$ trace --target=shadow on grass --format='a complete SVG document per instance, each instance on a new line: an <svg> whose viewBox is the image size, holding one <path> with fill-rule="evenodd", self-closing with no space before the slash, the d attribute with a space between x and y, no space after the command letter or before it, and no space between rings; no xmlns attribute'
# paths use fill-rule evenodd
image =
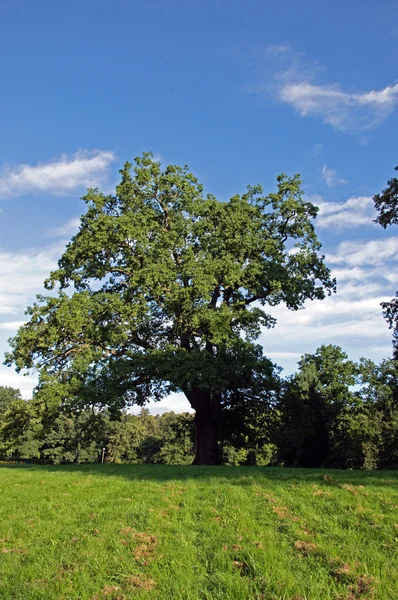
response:
<svg viewBox="0 0 398 600"><path fill-rule="evenodd" d="M270 467L180 466L145 464L83 464L52 465L0 464L0 479L2 471L15 470L61 473L69 474L78 473L101 477L116 477L134 480L167 482L168 481L188 481L195 480L200 481L217 479L235 485L243 486L268 480L283 483L290 481L298 483L303 482L318 483L322 482L332 486L337 483L382 487L387 486L398 491L398 471L377 470L343 470Z"/></svg>

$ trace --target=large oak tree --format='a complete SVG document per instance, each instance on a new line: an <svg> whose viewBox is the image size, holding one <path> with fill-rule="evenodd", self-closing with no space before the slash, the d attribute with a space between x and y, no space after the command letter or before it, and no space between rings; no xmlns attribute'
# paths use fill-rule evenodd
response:
<svg viewBox="0 0 398 600"><path fill-rule="evenodd" d="M334 290L335 284L319 253L320 245L312 225L318 209L302 197L300 177L278 176L276 192L264 196L261 186L248 187L246 193L221 202L212 195L204 196L202 187L186 166L162 166L146 153L121 170L121 182L111 196L92 188L84 198L88 209L81 218L79 231L72 239L46 283L52 294L47 297L40 296L28 310L29 320L11 341L12 350L5 360L19 369L37 367L40 372L39 394L64 402L78 397L84 404L143 403L150 398L159 398L171 391L183 391L195 412L197 447L195 464L214 464L218 461L217 426L222 410L237 393L250 400L251 390L257 390L272 372L272 363L262 356L262 348L254 343L263 328L273 327L275 320L264 308L282 303L293 310L301 309L307 299L322 299Z"/></svg>

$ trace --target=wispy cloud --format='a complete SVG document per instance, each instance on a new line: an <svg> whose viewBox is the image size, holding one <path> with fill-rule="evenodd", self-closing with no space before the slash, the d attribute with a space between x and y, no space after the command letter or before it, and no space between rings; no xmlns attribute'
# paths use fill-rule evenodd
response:
<svg viewBox="0 0 398 600"><path fill-rule="evenodd" d="M323 149L323 143L316 143L313 149L313 157L317 157L318 155L322 153Z"/></svg>
<svg viewBox="0 0 398 600"><path fill-rule="evenodd" d="M279 93L279 99L290 105L302 116L319 116L325 122L342 131L371 129L387 118L393 111L398 102L398 84L388 86L383 89L360 93L351 93L340 90L337 84L333 86L323 85L315 85L307 81L301 81L288 83L282 86Z"/></svg>
<svg viewBox="0 0 398 600"><path fill-rule="evenodd" d="M375 214L374 204L372 198L363 196L357 197L352 197L343 202L331 202L326 200L320 196L313 196L309 198L313 204L318 206L319 210L315 225L325 229L336 228L341 230L361 226L368 226L370 227L374 225L373 221Z"/></svg>
<svg viewBox="0 0 398 600"><path fill-rule="evenodd" d="M77 231L79 227L80 222L80 218L76 217L78 218L73 218L68 221L63 225L51 231L51 235L58 236L56 237L69 236L74 235Z"/></svg>
<svg viewBox="0 0 398 600"><path fill-rule="evenodd" d="M339 83L321 83L316 81L322 70L318 65L309 65L305 63L300 55L296 54L287 46L273 46L265 51L268 61L274 62L273 85L274 92L279 100L295 109L300 116L307 117L317 117L338 130L356 132L372 129L387 118L391 114L398 103L398 82L378 90L358 91L344 90ZM264 86L260 86L264 92Z"/></svg>
<svg viewBox="0 0 398 600"><path fill-rule="evenodd" d="M96 187L106 182L109 168L116 157L112 151L92 150L80 150L71 156L63 155L47 162L34 165L23 164L11 166L5 164L0 170L0 197L10 197L24 194L30 192L45 192L53 194L65 194L74 192L80 188Z"/></svg>
<svg viewBox="0 0 398 600"><path fill-rule="evenodd" d="M322 177L328 187L333 187L338 185L342 185L347 183L347 181L342 178L338 177L336 171L330 168L325 164L324 163L322 170Z"/></svg>

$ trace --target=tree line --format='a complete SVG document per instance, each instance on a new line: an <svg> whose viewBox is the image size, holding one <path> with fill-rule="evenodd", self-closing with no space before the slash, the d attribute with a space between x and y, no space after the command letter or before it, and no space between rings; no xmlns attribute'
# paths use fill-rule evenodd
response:
<svg viewBox="0 0 398 600"><path fill-rule="evenodd" d="M238 396L227 407L220 426L218 448L219 462L228 465L280 465L304 467L363 468L398 468L398 370L396 361L389 359L377 364L364 358L358 364L350 360L339 346L324 345L313 354L306 354L300 360L297 373L283 379L280 369L271 363L272 373L265 389L250 401ZM28 401L22 400L19 391L3 386L0 390L0 456L9 459L41 459L55 463L104 461L118 463L191 464L195 456L195 434L194 417L191 413L151 415L144 407L137 416L120 409L97 410L94 403L90 409L81 410L71 409L71 404L55 405L39 395Z"/></svg>
<svg viewBox="0 0 398 600"><path fill-rule="evenodd" d="M5 363L19 371L36 369L40 376L32 406L46 406L46 412L32 417L40 429L41 420L53 415L94 415L90 422L109 413L109 422L115 423L126 408L133 405L144 406L148 399L158 400L172 392L183 392L195 413L195 464L216 464L231 450L258 457L260 447L277 446L280 459L292 464L312 463L306 454L323 455L322 463L338 461L332 458L344 444L338 435L357 412L364 420L371 404L349 386L367 387L354 367L348 379L352 383L325 382L315 369L322 357L303 357L297 375L284 381L257 341L259 334L276 325L271 308L281 304L294 311L303 308L307 300L320 301L336 291L336 283L325 263L314 224L319 209L304 197L299 176L278 175L275 191L265 195L261 185L248 186L246 192L223 201L208 193L186 166L163 165L146 152L120 169L121 179L113 194L104 194L97 189L88 190L83 199L87 207L80 220L79 231L68 244L57 265L44 284L50 294L37 296L36 302L27 309L28 320L11 340ZM396 223L398 181L393 178L375 201L382 227ZM397 300L384 304L385 317L397 333ZM262 424L266 414L273 433L267 437L252 416L256 414ZM21 403L20 422L27 418ZM318 439L316 449L310 439ZM308 436L301 435L309 427Z"/></svg>

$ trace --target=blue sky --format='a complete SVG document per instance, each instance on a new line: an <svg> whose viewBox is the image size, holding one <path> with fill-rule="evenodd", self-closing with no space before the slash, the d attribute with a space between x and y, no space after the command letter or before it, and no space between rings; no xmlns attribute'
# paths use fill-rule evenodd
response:
<svg viewBox="0 0 398 600"><path fill-rule="evenodd" d="M391 335L381 315L379 303L396 293L398 234L393 228L385 231L373 223L372 195L382 189L398 163L396 139L398 130L398 75L395 56L398 37L398 5L396 1L362 2L266 2L262 0L181 2L113 0L60 3L22 0L17 3L3 2L0 8L0 140L0 352L7 350L7 339L23 319L24 308L42 288L42 281L53 267L85 206L79 199L87 186L95 185L111 191L122 163L149 149L167 163L187 163L209 191L222 199L244 191L246 185L261 182L267 192L273 190L277 173L301 173L306 194L321 208L316 226L329 264L338 279L338 294L322 303L310 303L305 310L295 314L279 307L272 312L280 319L276 329L261 336L265 352L291 373L301 353L313 351L322 343L339 343L354 360L363 355L378 360L389 355ZM28 398L35 379L22 378L6 367L0 367L0 384L20 387ZM185 408L181 396L163 401L161 407Z"/></svg>

